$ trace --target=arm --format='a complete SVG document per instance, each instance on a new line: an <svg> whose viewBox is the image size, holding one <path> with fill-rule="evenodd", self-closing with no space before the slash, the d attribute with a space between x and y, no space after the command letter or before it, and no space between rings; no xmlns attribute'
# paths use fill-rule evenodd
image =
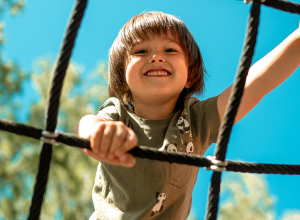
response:
<svg viewBox="0 0 300 220"><path fill-rule="evenodd" d="M135 164L135 159L132 155L126 152L134 148L137 144L137 139L135 134L132 129L125 126L124 123L117 121L107 121L94 115L86 115L81 119L77 125L76 130L76 134L81 137L90 139L91 145L92 150L84 149L79 149L84 153L98 160L106 162L112 164L117 165L121 165L131 167Z"/></svg>
<svg viewBox="0 0 300 220"><path fill-rule="evenodd" d="M290 35L280 44L273 50L264 57L257 62L250 68L246 81L245 85L244 92L234 123L238 122L241 119L253 108L256 106L265 95L274 89L290 76L298 67L300 64L300 28L299 28ZM220 120L222 120L229 97L232 85L219 95L217 102L218 109L219 115Z"/></svg>

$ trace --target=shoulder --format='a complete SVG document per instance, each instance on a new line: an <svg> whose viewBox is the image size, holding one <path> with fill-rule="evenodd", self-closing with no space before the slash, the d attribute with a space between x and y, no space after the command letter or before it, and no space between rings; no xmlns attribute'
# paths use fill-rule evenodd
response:
<svg viewBox="0 0 300 220"><path fill-rule="evenodd" d="M218 96L214 96L216 97L212 97L205 100L200 100L196 98L192 97L187 100L186 101L185 105L185 109L190 112L190 117L191 123L196 131L200 135L202 140L208 140L209 145L214 142L216 142L220 124L220 122L217 104Z"/></svg>
<svg viewBox="0 0 300 220"><path fill-rule="evenodd" d="M97 114L98 117L105 118L106 120L115 121L119 120L120 111L120 107L121 103L120 102L117 98L113 97L112 97L107 100L106 101L100 108L100 109Z"/></svg>
<svg viewBox="0 0 300 220"><path fill-rule="evenodd" d="M210 111L218 111L217 106L218 95L213 97L209 98L205 100L199 100L198 98L192 97L186 100L185 100L184 104L184 108L186 109L188 108L194 111L197 111L199 115L199 111L203 112Z"/></svg>
<svg viewBox="0 0 300 220"><path fill-rule="evenodd" d="M107 119L105 120L118 121L123 121L122 119L128 114L127 111L127 109L125 107L118 98L114 97L111 97L101 106L99 112L98 110L97 116L100 117Z"/></svg>
<svg viewBox="0 0 300 220"><path fill-rule="evenodd" d="M219 117L217 104L218 96L214 96L205 100L200 100L194 97L188 98L190 99L185 100L184 104L184 108L185 110L190 112L191 116L191 117L198 118L206 119L210 121L214 124L219 124Z"/></svg>

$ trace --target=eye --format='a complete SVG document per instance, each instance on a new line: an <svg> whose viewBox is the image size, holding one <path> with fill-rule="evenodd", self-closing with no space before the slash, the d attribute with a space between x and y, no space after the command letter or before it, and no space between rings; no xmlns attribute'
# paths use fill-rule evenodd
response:
<svg viewBox="0 0 300 220"><path fill-rule="evenodd" d="M139 50L134 53L136 54L142 54L148 52L145 50Z"/></svg>
<svg viewBox="0 0 300 220"><path fill-rule="evenodd" d="M178 51L172 48L168 48L170 49L166 49L165 52L176 52Z"/></svg>

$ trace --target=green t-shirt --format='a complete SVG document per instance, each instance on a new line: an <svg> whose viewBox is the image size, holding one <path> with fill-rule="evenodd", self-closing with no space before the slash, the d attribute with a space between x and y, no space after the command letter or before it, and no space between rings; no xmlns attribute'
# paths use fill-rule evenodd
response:
<svg viewBox="0 0 300 220"><path fill-rule="evenodd" d="M136 158L136 165L131 168L111 165L100 161L97 171L92 195L95 208L95 212L90 219L105 220L115 220L168 219L185 220L188 216L191 208L192 200L192 192L196 181L199 168L194 166L182 165L175 163L164 162L146 159ZM204 101L200 101L195 98L190 98L184 102L184 108L175 112L165 119L157 120L150 120L141 118L137 116L132 112L124 107L117 98L112 98L108 99L97 114L99 117L114 121L122 121L135 132L138 138L138 145L147 146L163 150L183 152L199 155L204 155L207 149L212 143L216 142L219 126L219 119L217 107L217 97L213 97Z"/></svg>

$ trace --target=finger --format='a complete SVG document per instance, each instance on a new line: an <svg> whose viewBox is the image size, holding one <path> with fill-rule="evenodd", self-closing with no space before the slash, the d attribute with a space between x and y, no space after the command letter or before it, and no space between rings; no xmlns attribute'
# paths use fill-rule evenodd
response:
<svg viewBox="0 0 300 220"><path fill-rule="evenodd" d="M118 149L115 153L116 156L118 157L128 151L132 149L137 146L138 140L137 142L137 138L133 130L129 128L128 127L128 131L127 136L124 143L123 143L122 147Z"/></svg>
<svg viewBox="0 0 300 220"><path fill-rule="evenodd" d="M104 158L100 158L99 156L100 155L96 153L87 149L83 149L83 152L89 156L92 157L97 160L105 162L111 164L116 165L120 165L121 163L119 159L120 158L115 157L111 159Z"/></svg>
<svg viewBox="0 0 300 220"><path fill-rule="evenodd" d="M117 127L113 137L112 140L111 144L111 148L109 150L110 156L113 156L114 152L121 147L123 143L124 143L128 132L127 129L123 123L121 122Z"/></svg>
<svg viewBox="0 0 300 220"><path fill-rule="evenodd" d="M99 154L100 158L105 158L110 147L111 147L111 143L113 135L115 131L115 124L111 123L110 123L106 125L101 139L100 142Z"/></svg>
<svg viewBox="0 0 300 220"><path fill-rule="evenodd" d="M128 167L132 167L134 166L136 162L136 158L132 155L128 153L124 153L126 154L123 154L119 157L120 163L122 166Z"/></svg>
<svg viewBox="0 0 300 220"><path fill-rule="evenodd" d="M133 167L135 165L136 161L135 157L132 155L128 153L123 154L120 158L114 157L113 159L101 158L100 158L98 154L94 152L87 149L83 149L83 152L89 156L94 158L94 159L108 163L114 165L121 165L125 167Z"/></svg>
<svg viewBox="0 0 300 220"><path fill-rule="evenodd" d="M96 125L94 129L95 129L91 136L90 140L91 144L91 148L93 152L98 153L100 149L100 140L102 139L102 135L103 131L105 128L105 124L101 123L100 123Z"/></svg>

